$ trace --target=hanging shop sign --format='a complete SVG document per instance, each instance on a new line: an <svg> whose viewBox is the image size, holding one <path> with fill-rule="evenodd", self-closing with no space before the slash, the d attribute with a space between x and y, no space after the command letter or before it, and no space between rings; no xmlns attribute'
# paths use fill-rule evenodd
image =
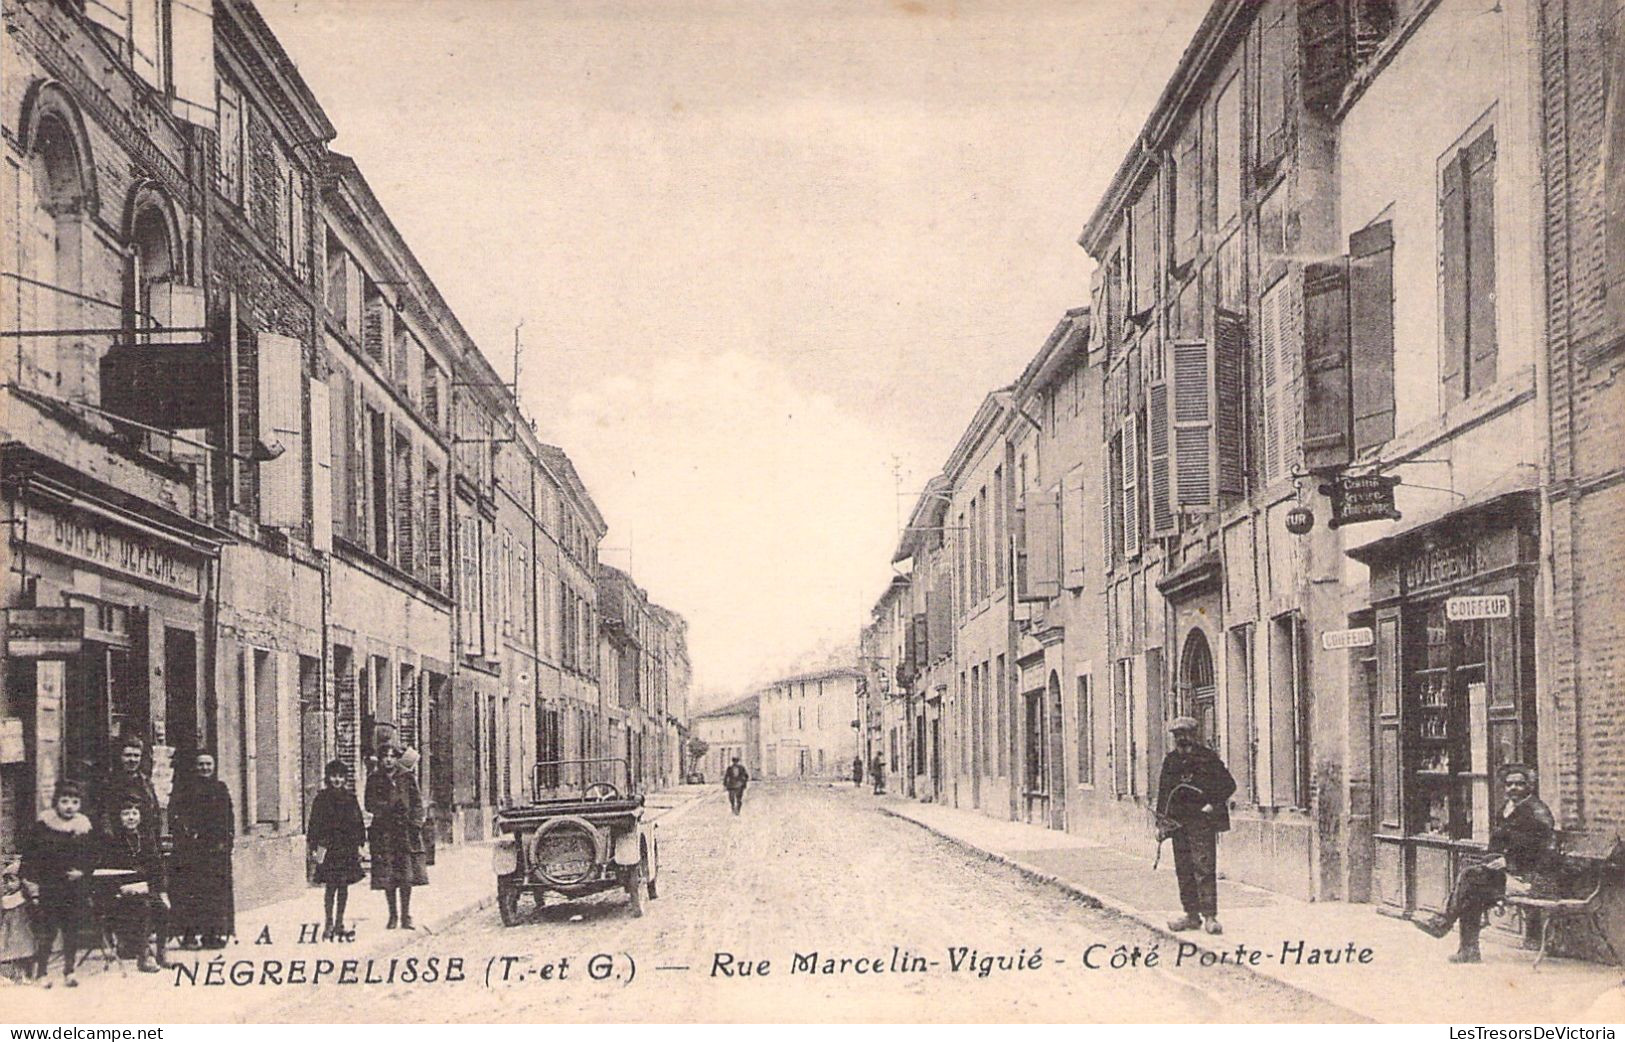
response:
<svg viewBox="0 0 1625 1042"><path fill-rule="evenodd" d="M1399 476L1369 475L1339 475L1331 483L1320 486L1320 492L1331 500L1331 517L1328 523L1330 528L1335 529L1344 525L1377 520L1399 520L1401 513L1395 508L1394 489L1400 482Z"/></svg>
<svg viewBox="0 0 1625 1042"><path fill-rule="evenodd" d="M82 649L85 625L83 608L14 608L5 611L5 654L16 657L64 657L78 654Z"/></svg>
<svg viewBox="0 0 1625 1042"><path fill-rule="evenodd" d="M1359 627L1348 629L1322 632L1322 649L1329 651L1369 647L1374 645L1374 631L1369 627Z"/></svg>
<svg viewBox="0 0 1625 1042"><path fill-rule="evenodd" d="M1507 595L1476 595L1447 598L1445 602L1446 617L1451 621L1467 621L1508 618L1511 616L1511 598Z"/></svg>

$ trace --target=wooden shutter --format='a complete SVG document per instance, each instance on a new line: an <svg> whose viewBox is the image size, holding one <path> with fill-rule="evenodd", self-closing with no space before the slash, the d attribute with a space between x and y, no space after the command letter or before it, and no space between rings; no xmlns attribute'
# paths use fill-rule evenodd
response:
<svg viewBox="0 0 1625 1042"><path fill-rule="evenodd" d="M1215 318L1214 382L1215 446L1217 461L1217 489L1220 496L1241 498L1246 495L1247 388L1246 373L1247 339L1247 317L1221 308Z"/></svg>
<svg viewBox="0 0 1625 1042"><path fill-rule="evenodd" d="M915 635L914 646L914 666L917 674L923 674L931 661L934 653L930 640L928 617L927 613L921 612L912 617L911 625Z"/></svg>
<svg viewBox="0 0 1625 1042"><path fill-rule="evenodd" d="M425 482L425 526L428 582L437 589L444 590L446 586L444 552L445 535L443 519L443 503L444 491L439 468L426 463ZM544 613L550 610L546 600L538 600ZM545 642L545 635L538 635L539 643Z"/></svg>
<svg viewBox="0 0 1625 1042"><path fill-rule="evenodd" d="M1493 384L1497 376L1496 281L1494 195L1496 150L1494 132L1491 127L1465 150L1464 165L1467 217L1467 338L1469 353L1465 392L1473 394Z"/></svg>
<svg viewBox="0 0 1625 1042"><path fill-rule="evenodd" d="M1282 350L1283 322L1293 279L1289 276L1281 278L1260 297L1260 373L1259 380L1261 405L1259 462L1261 483L1267 487L1284 474L1284 446L1283 391L1288 379Z"/></svg>
<svg viewBox="0 0 1625 1042"><path fill-rule="evenodd" d="M1298 8L1300 85L1304 104L1314 110L1325 112L1335 108L1351 73L1351 61L1346 0L1302 0Z"/></svg>
<svg viewBox="0 0 1625 1042"><path fill-rule="evenodd" d="M1026 567L1026 585L1021 600L1045 600L1055 597L1059 591L1059 565L1058 542L1060 522L1059 513L1060 484L1056 484L1046 491L1029 493L1025 498L1025 523L1027 544Z"/></svg>
<svg viewBox="0 0 1625 1042"><path fill-rule="evenodd" d="M1183 508L1212 509L1216 507L1213 442L1214 438L1212 378L1213 367L1209 344L1204 341L1176 341L1173 345L1173 449L1176 501Z"/></svg>
<svg viewBox="0 0 1625 1042"><path fill-rule="evenodd" d="M1084 467L1080 464L1065 475L1061 490L1061 516L1062 576L1063 584L1070 589L1082 588L1085 579L1084 500Z"/></svg>
<svg viewBox="0 0 1625 1042"><path fill-rule="evenodd" d="M289 171L290 257L293 269L302 282L309 271L309 247L306 208L306 194L304 174L296 168Z"/></svg>
<svg viewBox="0 0 1625 1042"><path fill-rule="evenodd" d="M332 547L333 519L333 462L331 430L331 404L328 384L312 379L310 386L311 432L312 548L321 552L329 552Z"/></svg>
<svg viewBox="0 0 1625 1042"><path fill-rule="evenodd" d="M330 456L333 486L332 503L332 528L346 539L356 540L354 525L355 497L353 487L357 473L357 464L353 458L354 436L353 392L348 370L330 360L328 396L330 401L329 429L332 445Z"/></svg>
<svg viewBox="0 0 1625 1042"><path fill-rule="evenodd" d="M87 18L93 23L115 35L121 47L127 39L129 30L128 20L129 0L85 0L83 7Z"/></svg>
<svg viewBox="0 0 1625 1042"><path fill-rule="evenodd" d="M217 187L232 202L240 204L242 196L242 104L240 92L235 86L222 78L219 82L218 90L217 177Z"/></svg>
<svg viewBox="0 0 1625 1042"><path fill-rule="evenodd" d="M381 296L371 296L365 303L362 337L364 350L378 365L386 365L386 357L388 341L391 335L389 308L387 301Z"/></svg>
<svg viewBox="0 0 1625 1042"><path fill-rule="evenodd" d="M1289 46L1286 0L1276 0L1261 19L1258 108L1258 158L1261 163L1271 163L1284 153L1287 129L1285 95L1285 81L1288 70Z"/></svg>
<svg viewBox="0 0 1625 1042"><path fill-rule="evenodd" d="M1181 263L1193 257L1197 253L1201 213L1201 186L1202 182L1200 118L1192 118L1187 126L1180 140L1176 164L1176 186L1173 221L1174 260Z"/></svg>
<svg viewBox="0 0 1625 1042"><path fill-rule="evenodd" d="M1138 425L1134 415L1130 414L1124 418L1122 433L1122 519L1124 538L1124 555L1132 559L1139 554L1140 546L1139 496L1138 491Z"/></svg>
<svg viewBox="0 0 1625 1042"><path fill-rule="evenodd" d="M1445 408L1465 397L1466 340L1467 332L1466 298L1467 290L1467 236L1465 199L1464 154L1459 153L1446 166L1442 174L1440 201L1441 245L1439 285L1441 316L1440 374Z"/></svg>
<svg viewBox="0 0 1625 1042"><path fill-rule="evenodd" d="M1306 265L1304 272L1304 429L1303 440L1304 464L1311 472L1345 466L1351 459L1352 433L1348 314L1348 279L1346 258Z"/></svg>
<svg viewBox="0 0 1625 1042"><path fill-rule="evenodd" d="M1099 476L1102 512L1100 525L1103 575L1110 572L1113 567L1116 547L1114 540L1114 524L1116 515L1114 510L1115 492L1114 471L1112 465L1114 443L1111 439L1103 440Z"/></svg>
<svg viewBox="0 0 1625 1042"><path fill-rule="evenodd" d="M158 0L130 0L128 45L131 69L155 91L162 93L165 89L163 71L160 65L161 61L160 40L162 33L160 6Z"/></svg>
<svg viewBox="0 0 1625 1042"><path fill-rule="evenodd" d="M281 444L283 451L276 459L259 463L260 501L260 522L271 527L294 527L303 522L302 373L300 342L291 338L263 332L257 336L259 439L267 445Z"/></svg>
<svg viewBox="0 0 1625 1042"><path fill-rule="evenodd" d="M1349 313L1354 453L1358 454L1393 438L1395 427L1393 272L1393 239L1391 222L1383 222L1360 230L1350 237L1349 282Z"/></svg>
<svg viewBox="0 0 1625 1042"><path fill-rule="evenodd" d="M171 111L176 117L213 130L216 126L214 103L216 97L215 46L213 22L213 0L170 0Z"/></svg>
<svg viewBox="0 0 1625 1042"><path fill-rule="evenodd" d="M1172 489L1172 469L1169 421L1169 400L1168 387L1166 381L1155 381L1148 387L1146 416L1147 422L1148 487L1149 532L1153 540L1177 534L1177 515L1174 507Z"/></svg>
<svg viewBox="0 0 1625 1042"><path fill-rule="evenodd" d="M1625 335L1625 12L1616 14L1610 38L1611 46L1603 53L1612 53L1613 60L1607 71L1609 94L1606 104L1604 177L1603 181L1606 291L1605 330L1610 331L1604 342L1619 342Z"/></svg>
<svg viewBox="0 0 1625 1042"><path fill-rule="evenodd" d="M947 582L936 583L926 592L927 643L936 658L951 652L952 622L952 599L950 587ZM939 574L932 577L939 580L945 578Z"/></svg>

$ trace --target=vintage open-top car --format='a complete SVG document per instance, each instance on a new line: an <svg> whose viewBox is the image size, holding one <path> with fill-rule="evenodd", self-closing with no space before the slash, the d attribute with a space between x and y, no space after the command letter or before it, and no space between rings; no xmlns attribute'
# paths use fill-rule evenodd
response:
<svg viewBox="0 0 1625 1042"><path fill-rule="evenodd" d="M643 822L644 796L632 791L628 761L621 757L541 762L532 769L532 803L499 811L494 822L500 837L493 854L499 913L505 927L518 923L520 895L529 893L539 909L549 891L571 899L621 887L627 891L633 916L645 914L645 898L657 898L658 846L655 824Z"/></svg>

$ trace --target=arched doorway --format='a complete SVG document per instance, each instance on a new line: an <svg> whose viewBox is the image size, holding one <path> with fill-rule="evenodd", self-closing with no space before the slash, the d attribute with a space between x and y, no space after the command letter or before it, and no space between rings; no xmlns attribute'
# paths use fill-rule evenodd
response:
<svg viewBox="0 0 1625 1042"><path fill-rule="evenodd" d="M53 85L45 85L30 101L26 118L29 159L18 194L25 202L16 231L15 255L20 279L9 281L3 288L14 304L19 329L65 329L85 325L82 307L84 226L94 208L94 175L78 114L64 93ZM86 388L78 343L59 337L33 337L16 339L15 378L24 388L81 399Z"/></svg>
<svg viewBox="0 0 1625 1042"><path fill-rule="evenodd" d="M1218 748L1218 729L1216 709L1216 689L1214 665L1208 640L1200 629L1193 629L1186 638L1181 657L1178 689L1180 714L1192 716L1197 720L1199 742L1210 748Z"/></svg>

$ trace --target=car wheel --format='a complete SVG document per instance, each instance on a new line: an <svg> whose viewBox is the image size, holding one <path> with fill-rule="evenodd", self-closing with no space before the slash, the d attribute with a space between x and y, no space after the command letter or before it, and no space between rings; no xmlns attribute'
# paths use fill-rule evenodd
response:
<svg viewBox="0 0 1625 1042"><path fill-rule="evenodd" d="M627 887L629 895L631 913L633 917L641 917L645 914L646 908L647 869L645 863L641 862L631 870L628 878Z"/></svg>
<svg viewBox="0 0 1625 1042"><path fill-rule="evenodd" d="M506 877L498 879L497 902L499 914L504 927L512 927L520 922L519 907L520 890L517 880Z"/></svg>

